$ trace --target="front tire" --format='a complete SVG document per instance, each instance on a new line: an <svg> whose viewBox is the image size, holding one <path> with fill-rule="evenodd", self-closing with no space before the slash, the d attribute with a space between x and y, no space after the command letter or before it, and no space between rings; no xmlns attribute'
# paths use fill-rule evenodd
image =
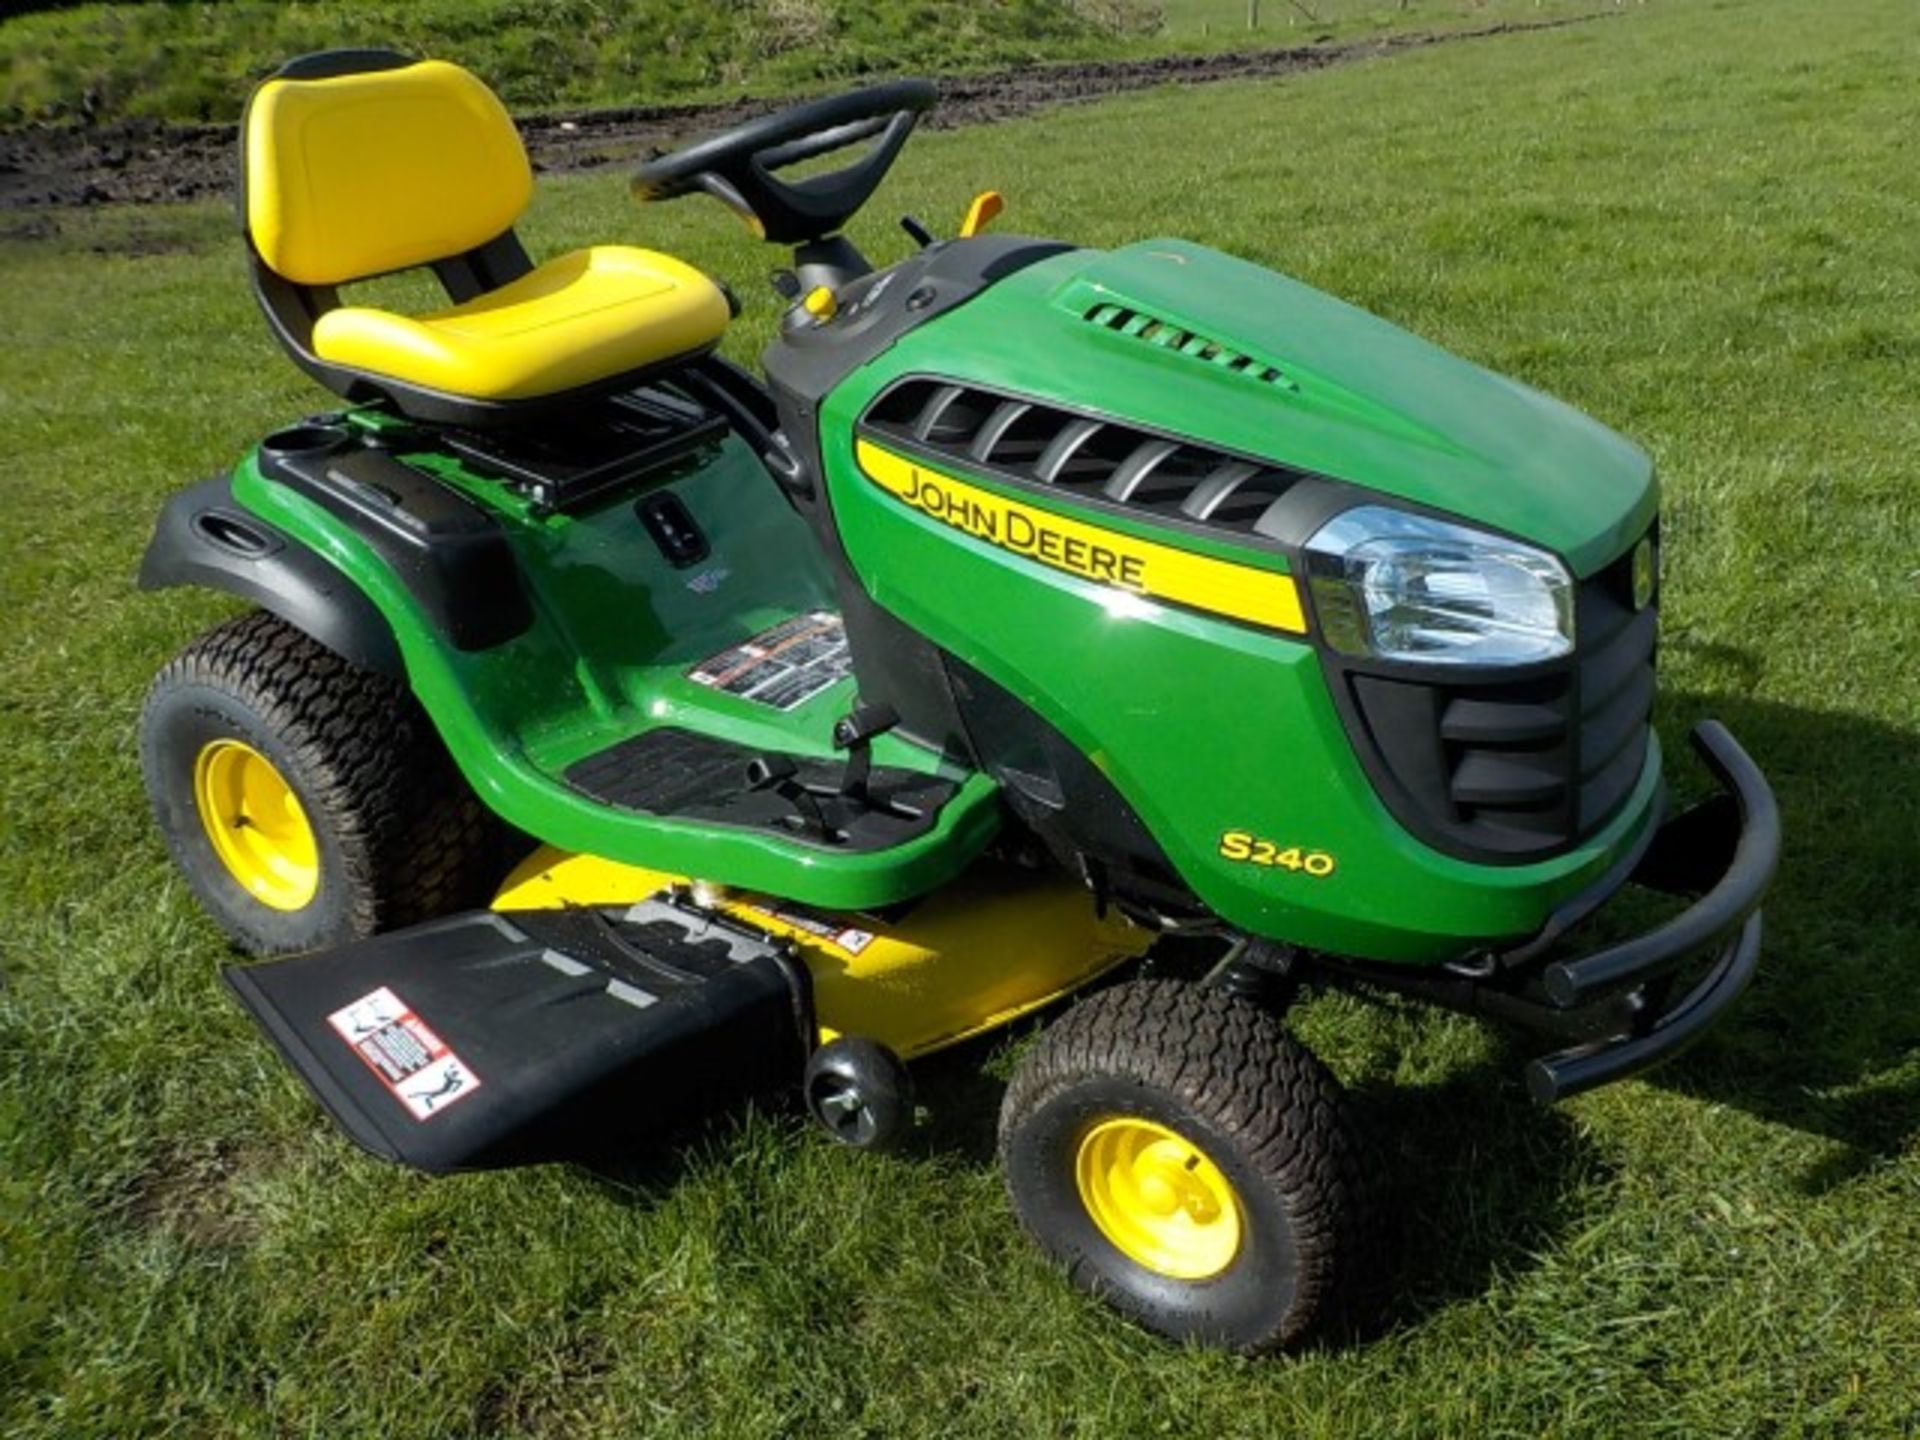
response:
<svg viewBox="0 0 1920 1440"><path fill-rule="evenodd" d="M1364 1240L1358 1159L1337 1083L1269 1012L1224 992L1163 980L1119 985L1082 1002L1047 1031L1013 1077L1001 1111L1000 1154L1009 1195L1023 1227L1073 1280L1143 1326L1167 1336L1254 1353L1301 1342L1325 1326L1354 1289Z"/></svg>
<svg viewBox="0 0 1920 1440"><path fill-rule="evenodd" d="M418 703L403 684L353 665L277 617L253 611L206 632L164 668L150 687L140 721L139 750L148 793L159 828L195 896L238 947L259 955L328 947L482 902L504 868L506 830L471 793Z"/></svg>

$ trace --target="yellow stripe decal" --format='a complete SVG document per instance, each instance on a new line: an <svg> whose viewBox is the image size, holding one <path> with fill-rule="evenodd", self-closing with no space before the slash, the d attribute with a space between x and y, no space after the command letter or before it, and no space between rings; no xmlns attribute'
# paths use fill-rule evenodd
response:
<svg viewBox="0 0 1920 1440"><path fill-rule="evenodd" d="M1306 626L1296 586L1290 576L1134 537L1002 497L859 438L855 454L862 471L880 487L921 512L978 539L1068 573L1146 596L1290 633L1304 633Z"/></svg>

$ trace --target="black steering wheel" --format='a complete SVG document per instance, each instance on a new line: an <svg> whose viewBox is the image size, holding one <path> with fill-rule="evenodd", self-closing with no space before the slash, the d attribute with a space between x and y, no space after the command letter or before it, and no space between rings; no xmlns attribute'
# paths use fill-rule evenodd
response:
<svg viewBox="0 0 1920 1440"><path fill-rule="evenodd" d="M904 79L794 106L756 119L642 165L634 176L633 194L642 201L666 201L701 189L723 201L766 241L798 245L833 235L872 196L920 117L937 99L936 87L924 80ZM876 137L880 138L864 156L837 170L794 181L780 180L776 171Z"/></svg>

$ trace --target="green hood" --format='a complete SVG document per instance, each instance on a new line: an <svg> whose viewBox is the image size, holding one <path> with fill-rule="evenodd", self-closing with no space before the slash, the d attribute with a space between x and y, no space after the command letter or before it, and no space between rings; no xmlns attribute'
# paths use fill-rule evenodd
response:
<svg viewBox="0 0 1920 1440"><path fill-rule="evenodd" d="M1650 462L1638 448L1598 423L1538 391L1468 363L1374 316L1283 276L1204 247L1173 240L1149 240L1114 252L1076 251L1022 269L944 319L907 336L880 365L891 374L920 371L983 383L1120 418L1328 476L1520 536L1558 552L1583 576L1618 555L1649 524L1658 498Z"/></svg>

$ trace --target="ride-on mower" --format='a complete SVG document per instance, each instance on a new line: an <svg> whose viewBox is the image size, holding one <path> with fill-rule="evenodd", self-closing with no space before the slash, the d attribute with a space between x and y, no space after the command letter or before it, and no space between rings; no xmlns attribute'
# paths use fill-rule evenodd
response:
<svg viewBox="0 0 1920 1440"><path fill-rule="evenodd" d="M1697 1038L1751 981L1780 832L1766 781L1722 726L1692 734L1719 793L1669 816L1653 728L1659 531L1650 461L1596 422L1294 281L1191 243L1160 238L1109 252L986 232L987 195L952 240L905 220L916 252L876 270L844 233L936 95L913 80L795 106L641 166L633 188L649 203L705 191L793 258L774 280L788 305L759 380L714 353L736 307L724 286L668 255L608 244L534 264L513 231L533 183L515 126L490 90L453 64L357 50L299 58L259 85L243 122L240 212L255 293L280 344L344 404L268 436L234 468L166 505L140 580L229 591L257 607L201 636L159 674L144 708L140 751L157 821L193 892L243 951L284 957L228 970L233 989L337 1121L368 1150L434 1172L604 1153L751 1090L789 1086L838 1140L882 1147L913 1123L906 1062L1088 990L1026 1050L1004 1098L999 1147L1014 1211L1075 1280L1156 1331L1249 1350L1301 1340L1333 1312L1363 1258L1367 1167L1335 1082L1282 1024L1302 981L1402 994L1548 1031L1560 1046L1525 1071L1542 1102L1641 1071ZM1645 933L1582 948L1579 925L1630 883L1682 897ZM342 296L341 286L424 266L445 286L445 307L407 315Z"/></svg>

